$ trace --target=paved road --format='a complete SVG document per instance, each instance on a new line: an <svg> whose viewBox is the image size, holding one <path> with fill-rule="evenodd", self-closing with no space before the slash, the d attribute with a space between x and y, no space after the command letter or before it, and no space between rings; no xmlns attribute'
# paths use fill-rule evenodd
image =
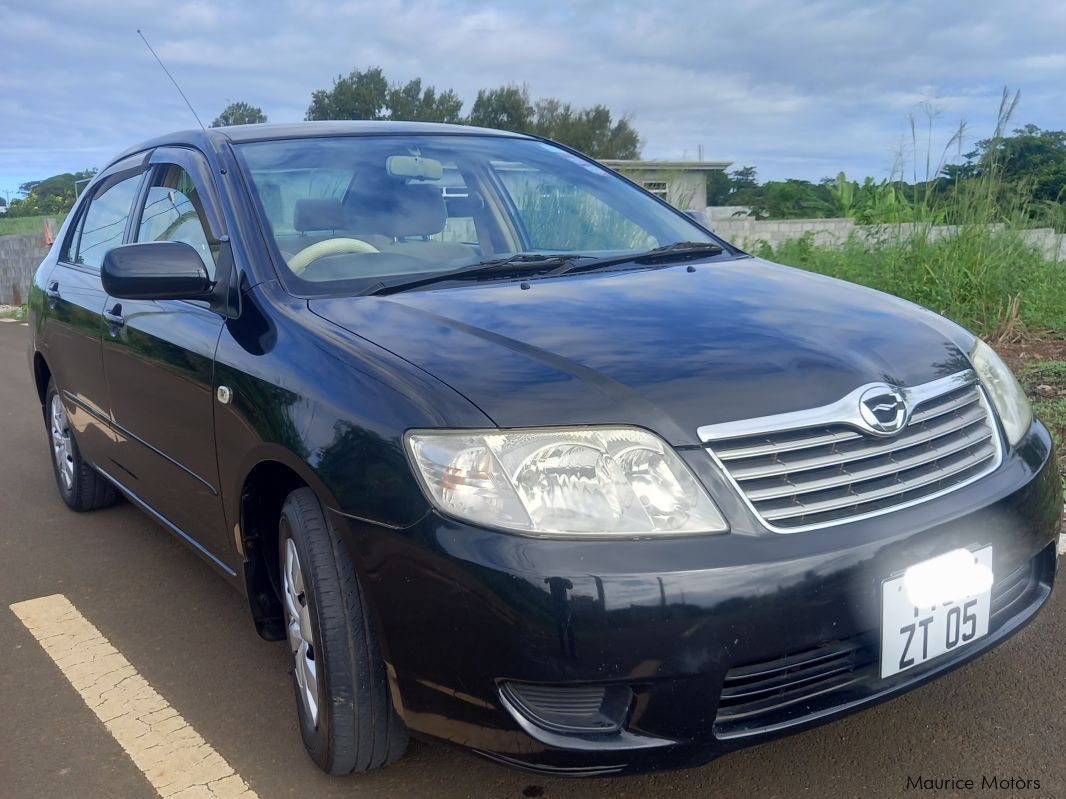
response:
<svg viewBox="0 0 1066 799"><path fill-rule="evenodd" d="M287 797L582 797L745 797L934 795L930 791L906 790L907 776L945 778L1017 777L1040 780L1038 791L960 791L959 796L1066 796L1066 702L1063 697L1066 656L1066 591L1061 586L1039 619L1012 640L975 663L905 697L823 728L728 756L708 766L684 772L611 780L565 781L509 770L445 746L416 743L401 763L371 775L340 779L324 777L304 754L296 726L283 646L258 639L240 598L204 564L128 503L85 516L69 513L56 494L47 454L45 433L25 362L26 326L0 323L0 799L155 797L157 793L10 609L10 604L61 592L264 799Z"/></svg>

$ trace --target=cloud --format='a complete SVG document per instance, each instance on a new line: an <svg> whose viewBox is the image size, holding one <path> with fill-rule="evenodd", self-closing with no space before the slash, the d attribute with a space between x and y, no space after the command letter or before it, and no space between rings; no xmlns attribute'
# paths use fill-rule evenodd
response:
<svg viewBox="0 0 1066 799"><path fill-rule="evenodd" d="M91 5L70 0L43 0L19 6L0 0L0 130L0 190L12 190L21 180L102 163L133 142L196 123L134 32L142 28L206 122L234 99L260 105L274 121L301 119L313 91L355 68L380 65L393 81L420 77L439 88L454 88L470 105L479 87L525 82L534 96L555 96L578 105L605 103L617 114L629 114L644 138L646 157L693 158L701 144L705 157L756 165L761 176L817 179L844 169L853 175L885 176L908 147L909 115L932 107L936 155L962 118L978 138L990 131L1004 84L1023 90L1017 122L1060 128L1066 72L1066 5L1056 0L1033 0L1024 8L989 0L949 0L936 4L906 0L753 0L737 2L571 0L570 4L505 0L489 5L461 0L265 0L261 2L126 0Z"/></svg>

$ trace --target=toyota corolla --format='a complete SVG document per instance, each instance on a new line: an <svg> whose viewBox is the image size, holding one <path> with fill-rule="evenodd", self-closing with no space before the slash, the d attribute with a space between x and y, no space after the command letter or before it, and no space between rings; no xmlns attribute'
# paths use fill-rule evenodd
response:
<svg viewBox="0 0 1066 799"><path fill-rule="evenodd" d="M102 508L123 495L183 541L247 597L252 621L264 639L285 641L292 656L293 701L307 751L321 768L336 775L380 767L402 756L409 734L461 744L501 763L562 774L608 774L686 766L873 705L954 669L1004 641L1037 614L1052 590L1061 499L1051 440L1011 373L989 346L952 322L895 297L750 257L619 175L571 150L533 137L465 127L392 123L311 123L214 129L169 135L132 148L101 171L83 194L37 273L31 299L31 360L59 493L75 512Z"/></svg>

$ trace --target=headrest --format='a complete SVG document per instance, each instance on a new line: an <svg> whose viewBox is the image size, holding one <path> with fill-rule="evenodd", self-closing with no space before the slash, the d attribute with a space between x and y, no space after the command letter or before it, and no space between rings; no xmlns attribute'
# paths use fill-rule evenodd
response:
<svg viewBox="0 0 1066 799"><path fill-rule="evenodd" d="M407 184L393 181L372 188L364 187L362 191L348 197L349 229L359 233L374 233L396 238L411 236L432 235L443 231L447 216L445 202L438 187L425 184Z"/></svg>
<svg viewBox="0 0 1066 799"><path fill-rule="evenodd" d="M460 218L473 217L478 212L485 208L484 200L480 194L473 190L469 190L467 196L449 196L445 198L448 216L455 218Z"/></svg>
<svg viewBox="0 0 1066 799"><path fill-rule="evenodd" d="M340 200L329 198L307 198L296 200L294 208L293 221L294 228L299 232L343 229L345 225L345 210Z"/></svg>

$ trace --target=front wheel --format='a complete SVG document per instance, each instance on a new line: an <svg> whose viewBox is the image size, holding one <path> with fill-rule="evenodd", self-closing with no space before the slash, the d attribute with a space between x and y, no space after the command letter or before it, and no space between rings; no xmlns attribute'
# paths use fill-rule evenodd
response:
<svg viewBox="0 0 1066 799"><path fill-rule="evenodd" d="M82 458L63 403L53 380L50 380L46 389L45 406L45 418L48 429L54 474L60 495L70 509L80 512L90 511L114 504L118 496L116 488Z"/></svg>
<svg viewBox="0 0 1066 799"><path fill-rule="evenodd" d="M293 657L293 682L302 737L311 758L327 773L339 775L382 767L402 757L409 735L392 707L384 665L351 559L324 515L320 504L311 489L303 488L290 493L283 506L279 526L280 581L288 640Z"/></svg>

